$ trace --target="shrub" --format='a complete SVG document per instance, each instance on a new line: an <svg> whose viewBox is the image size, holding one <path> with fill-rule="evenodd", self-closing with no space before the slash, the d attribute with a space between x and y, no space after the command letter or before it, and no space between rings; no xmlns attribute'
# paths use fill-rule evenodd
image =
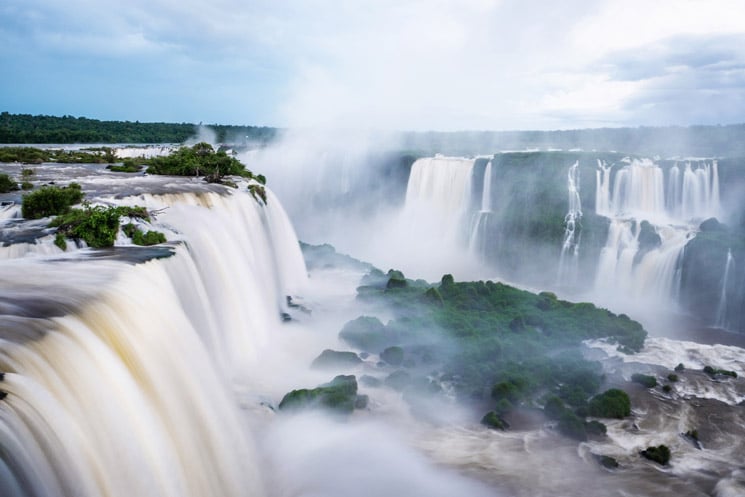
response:
<svg viewBox="0 0 745 497"><path fill-rule="evenodd" d="M584 421L571 411L567 409L561 413L557 427L560 433L576 440L583 441L587 439L587 434Z"/></svg>
<svg viewBox="0 0 745 497"><path fill-rule="evenodd" d="M49 225L58 227L58 233L76 240L84 240L88 246L95 248L113 247L119 228L120 216L147 218L147 211L141 207L108 207L98 206L92 207L88 204L82 209L74 209L54 219ZM159 239L162 233L155 236Z"/></svg>
<svg viewBox="0 0 745 497"><path fill-rule="evenodd" d="M158 231L148 230L150 231L144 232L140 230L136 230L131 237L134 244L141 246L150 246L166 242L166 238L164 234Z"/></svg>
<svg viewBox="0 0 745 497"><path fill-rule="evenodd" d="M646 388L654 388L657 384L656 378L652 376L637 373L632 375L631 380L636 383L640 384Z"/></svg>
<svg viewBox="0 0 745 497"><path fill-rule="evenodd" d="M80 202L83 200L83 195L80 185L76 183L72 183L66 187L45 186L33 192L24 195L22 202L22 216L27 219L39 219L44 217L62 215L69 211L71 206Z"/></svg>
<svg viewBox="0 0 745 497"><path fill-rule="evenodd" d="M711 376L722 375L737 378L737 373L734 371L720 369L716 369L710 366L704 366L703 371Z"/></svg>
<svg viewBox="0 0 745 497"><path fill-rule="evenodd" d="M647 459L651 460L658 463L662 465L667 465L670 459L671 455L670 449L665 445L660 445L656 447L651 446L641 452L640 454Z"/></svg>
<svg viewBox="0 0 745 497"><path fill-rule="evenodd" d="M27 181L23 181L21 184L21 189L25 191L27 191L33 189L33 185L32 183Z"/></svg>
<svg viewBox="0 0 745 497"><path fill-rule="evenodd" d="M561 415L566 408L562 400L556 396L551 396L546 402L544 406L544 412L548 418L555 420L560 419Z"/></svg>
<svg viewBox="0 0 745 497"><path fill-rule="evenodd" d="M595 420L591 420L585 424L585 428L588 435L597 436L604 436L607 432L607 428L605 424Z"/></svg>
<svg viewBox="0 0 745 497"><path fill-rule="evenodd" d="M65 236L62 233L58 232L55 236L54 244L59 248L65 252L67 248L67 244Z"/></svg>
<svg viewBox="0 0 745 497"><path fill-rule="evenodd" d="M629 396L623 391L619 389L610 389L601 394L597 395L590 400L587 408L589 416L605 418L616 418L620 419L631 414L631 405Z"/></svg>
<svg viewBox="0 0 745 497"><path fill-rule="evenodd" d="M489 428L503 431L509 429L509 424L504 420L494 411L490 411L482 418L481 423Z"/></svg>
<svg viewBox="0 0 745 497"><path fill-rule="evenodd" d="M0 193L7 193L11 191L15 191L18 190L18 186L16 182L11 179L9 175L5 174L0 174Z"/></svg>

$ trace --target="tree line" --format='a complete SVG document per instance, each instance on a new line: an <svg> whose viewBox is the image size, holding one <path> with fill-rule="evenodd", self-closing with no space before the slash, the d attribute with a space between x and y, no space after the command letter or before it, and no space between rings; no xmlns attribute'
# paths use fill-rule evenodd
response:
<svg viewBox="0 0 745 497"><path fill-rule="evenodd" d="M0 116L0 143L7 144L51 143L57 144L82 143L182 143L196 134L197 125L190 123L173 123L157 122L151 123L124 121L104 121L82 117L64 116L60 117L43 115L17 114L2 112ZM266 144L276 136L278 129L269 127L222 125L209 125L210 129L215 132L217 141L221 143L229 142L237 144L250 143Z"/></svg>

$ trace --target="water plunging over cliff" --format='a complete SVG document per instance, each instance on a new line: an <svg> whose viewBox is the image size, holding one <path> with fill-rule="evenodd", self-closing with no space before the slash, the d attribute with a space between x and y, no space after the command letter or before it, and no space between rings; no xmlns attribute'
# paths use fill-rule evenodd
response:
<svg viewBox="0 0 745 497"><path fill-rule="evenodd" d="M720 209L717 162L699 164L685 163L682 177L678 163L667 170L667 181L664 169L649 159L639 160L628 160L626 164L614 167L599 161L596 173L596 212L611 219L607 242L602 250L596 273L595 289L609 293L622 292L633 300L642 300L650 297L669 304L677 296L680 280L680 258L685 245L695 234L699 223L708 217L719 215Z"/></svg>
<svg viewBox="0 0 745 497"><path fill-rule="evenodd" d="M581 231L578 231L582 216L582 210L580 194L579 161L577 161L568 169L567 179L568 201L568 211L564 220L565 230L559 262L558 277L558 285L573 285L577 280L579 253L581 238Z"/></svg>
<svg viewBox="0 0 745 497"><path fill-rule="evenodd" d="M486 231L489 218L492 213L492 201L491 197L492 183L492 161L490 160L487 164L484 170L483 185L481 199L481 208L474 216L473 227L469 239L469 251L478 256L484 256L486 251Z"/></svg>
<svg viewBox="0 0 745 497"><path fill-rule="evenodd" d="M0 261L0 370L5 374L0 389L8 394L0 403L0 494L7 496L70 497L264 495L253 443L234 396L254 380L247 372L266 344L271 329L279 324L285 296L302 290L306 275L296 238L278 202L269 191L268 206L261 205L244 190L207 191L180 180L171 193L98 198L108 203L145 205L158 213L154 224L173 241L174 256L132 265L121 254L145 249L119 246L117 250L56 252L50 256L30 251Z"/></svg>

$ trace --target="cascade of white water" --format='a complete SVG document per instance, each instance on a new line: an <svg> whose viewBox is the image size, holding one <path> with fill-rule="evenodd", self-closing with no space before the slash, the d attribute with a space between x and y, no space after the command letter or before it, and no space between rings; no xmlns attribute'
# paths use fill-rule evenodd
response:
<svg viewBox="0 0 745 497"><path fill-rule="evenodd" d="M484 174L482 197L481 207L481 211L486 212L491 212L491 200L492 166L492 161L489 161L486 166Z"/></svg>
<svg viewBox="0 0 745 497"><path fill-rule="evenodd" d="M433 158L418 159L412 166L407 187L405 209L433 211L437 215L450 220L458 220L467 211L471 197L472 185L472 172L474 163L474 159L456 158L437 156Z"/></svg>
<svg viewBox="0 0 745 497"><path fill-rule="evenodd" d="M695 233L700 220L719 213L719 192L717 163L693 165L687 162L682 173L677 164L669 169L666 183L663 169L650 160L631 160L616 172L611 184L610 168L601 163L596 174L596 212L612 219L606 244L602 250L596 275L595 288L611 293L618 288L635 299L656 298L666 302L676 295L679 273L679 262L684 246ZM662 243L637 257L641 221L649 222Z"/></svg>
<svg viewBox="0 0 745 497"><path fill-rule="evenodd" d="M610 181L610 177L612 166L607 165L605 161L598 160L598 168L596 171L596 196L595 209L598 215L610 216L611 208Z"/></svg>
<svg viewBox="0 0 745 497"><path fill-rule="evenodd" d="M474 219L472 223L472 227L469 238L469 252L479 255L484 253L485 233L487 226L488 219L492 212L491 205L492 161L488 161L484 173L482 194L481 201L481 208L478 212L474 214Z"/></svg>
<svg viewBox="0 0 745 497"><path fill-rule="evenodd" d="M727 291L730 277L730 273L734 265L734 258L730 249L727 254L724 272L722 279L722 284L720 296L716 314L715 327L725 329L727 328L727 314L728 310Z"/></svg>
<svg viewBox="0 0 745 497"><path fill-rule="evenodd" d="M565 230L560 257L557 280L559 285L573 284L577 279L579 252L580 247L581 233L577 233L577 225L581 222L582 212L580 192L579 161L576 161L569 169L567 175L568 205L568 211L564 220Z"/></svg>
<svg viewBox="0 0 745 497"><path fill-rule="evenodd" d="M669 171L667 191L666 207L668 212L674 216L679 215L679 207L682 203L681 190L682 186L680 176L680 169L676 163Z"/></svg>
<svg viewBox="0 0 745 497"><path fill-rule="evenodd" d="M190 193L128 197L116 202L160 208L156 227L182 239L174 256L137 265L103 259L27 257L0 261L0 371L6 373L0 388L8 396L0 402L0 489L2 495L83 497L156 496L181 497L263 495L249 434L228 379L242 386L251 381L247 372L273 327L278 325L283 296L301 289L306 277L298 244L276 199L267 191L269 205L263 208L246 191L234 194Z"/></svg>

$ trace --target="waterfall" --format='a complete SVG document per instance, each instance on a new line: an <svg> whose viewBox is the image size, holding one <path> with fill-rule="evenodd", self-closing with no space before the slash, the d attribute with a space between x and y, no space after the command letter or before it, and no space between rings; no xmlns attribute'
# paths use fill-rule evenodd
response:
<svg viewBox="0 0 745 497"><path fill-rule="evenodd" d="M620 290L638 300L653 298L669 303L677 294L679 282L679 263L685 244L694 236L701 220L719 214L720 206L717 164L685 162L682 174L678 163L667 170L667 179L662 168L651 160L629 160L611 176L611 167L599 161L596 173L596 212L611 219L607 241L601 253L596 272L595 288L612 294ZM659 246L647 247L640 253L639 240L641 221L648 221L661 242Z"/></svg>
<svg viewBox="0 0 745 497"><path fill-rule="evenodd" d="M728 303L727 298L727 293L730 275L734 265L734 259L730 248L727 253L725 267L722 279L722 283L720 296L716 314L716 318L714 326L718 328L726 329L728 324L727 321Z"/></svg>
<svg viewBox="0 0 745 497"><path fill-rule="evenodd" d="M481 209L475 214L469 239L469 251L477 255L483 255L486 249L485 244L486 232L488 220L492 212L491 190L492 188L492 161L490 160L485 167L481 200Z"/></svg>
<svg viewBox="0 0 745 497"><path fill-rule="evenodd" d="M407 187L405 209L418 211L422 210L429 211L450 221L460 221L460 217L467 211L471 199L473 159L455 158L436 156L437 157L419 159L413 164Z"/></svg>
<svg viewBox="0 0 745 497"><path fill-rule="evenodd" d="M481 212L491 212L491 200L492 166L492 161L490 160L487 164L485 169L484 176L482 196L481 207Z"/></svg>
<svg viewBox="0 0 745 497"><path fill-rule="evenodd" d="M611 196L610 195L610 175L612 167L608 165L605 161L598 160L598 168L596 171L596 196L595 209L598 215L610 217Z"/></svg>
<svg viewBox="0 0 745 497"><path fill-rule="evenodd" d="M565 230L560 257L557 280L559 285L570 285L576 282L577 279L579 252L581 237L581 232L577 231L577 225L581 222L582 212L580 193L579 161L576 161L569 169L567 175L568 205L568 211L564 220Z"/></svg>
<svg viewBox="0 0 745 497"><path fill-rule="evenodd" d="M0 371L5 374L0 389L8 395L0 401L0 494L11 496L125 497L130 495L180 497L264 495L257 457L237 396L255 385L250 371L279 322L285 296L302 290L307 276L294 232L276 198L268 191L268 206L259 205L245 190L191 191L200 187L184 182L177 193L98 197L109 203L139 205L158 210L153 224L173 241L173 256L132 265L116 255L123 252L75 251L48 256L25 252L14 258L0 259ZM131 251L150 249L119 247Z"/></svg>

